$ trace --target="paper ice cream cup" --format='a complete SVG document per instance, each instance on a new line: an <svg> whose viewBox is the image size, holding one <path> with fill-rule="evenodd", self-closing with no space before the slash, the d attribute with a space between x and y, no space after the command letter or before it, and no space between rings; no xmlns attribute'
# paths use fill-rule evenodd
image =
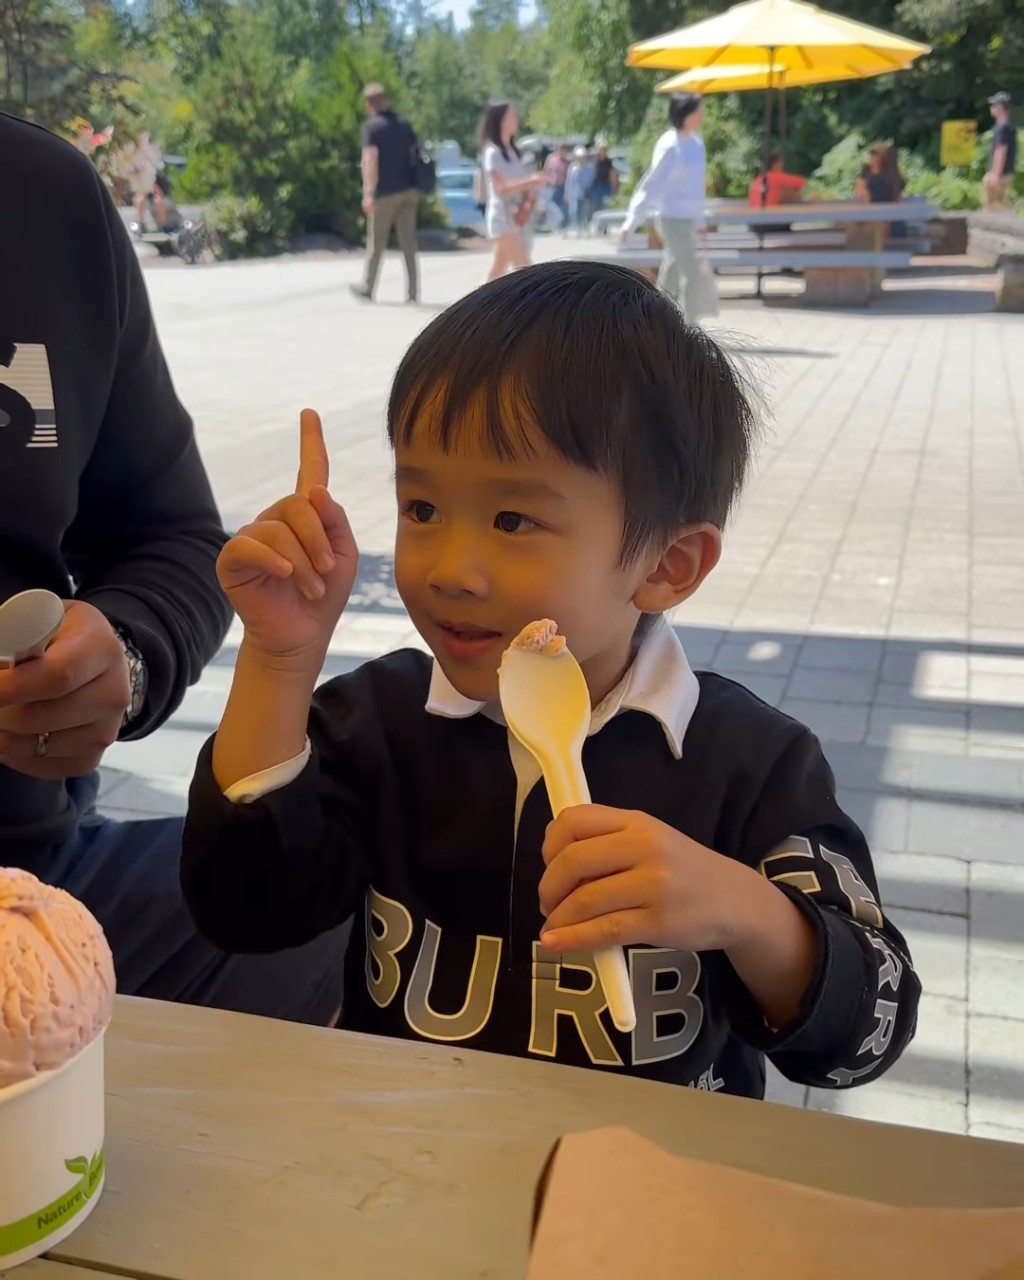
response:
<svg viewBox="0 0 1024 1280"><path fill-rule="evenodd" d="M0 1273L42 1255L72 1234L95 1208L104 1184L104 1032L62 1067L0 1089Z"/></svg>

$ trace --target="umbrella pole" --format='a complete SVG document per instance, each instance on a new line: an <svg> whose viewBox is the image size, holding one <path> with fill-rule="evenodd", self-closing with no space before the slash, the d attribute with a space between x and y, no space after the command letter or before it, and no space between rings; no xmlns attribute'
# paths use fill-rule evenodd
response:
<svg viewBox="0 0 1024 1280"><path fill-rule="evenodd" d="M778 90L779 100L779 116L780 138L781 143L784 151L787 138L787 110L785 76L785 71L780 72L780 81Z"/></svg>
<svg viewBox="0 0 1024 1280"><path fill-rule="evenodd" d="M768 169L771 146L772 96L773 92L774 62L776 51L775 47L771 47L768 51L768 84L765 97L765 107L763 133L762 161L761 208L767 208L768 186Z"/></svg>
<svg viewBox="0 0 1024 1280"><path fill-rule="evenodd" d="M773 83L776 48L771 46L768 51L768 83L765 99L765 107L761 191L761 208L767 211L769 183L768 179L771 131ZM757 274L756 295L759 300L762 296L763 273L759 267ZM763 248L764 235L763 224L758 229L759 247Z"/></svg>

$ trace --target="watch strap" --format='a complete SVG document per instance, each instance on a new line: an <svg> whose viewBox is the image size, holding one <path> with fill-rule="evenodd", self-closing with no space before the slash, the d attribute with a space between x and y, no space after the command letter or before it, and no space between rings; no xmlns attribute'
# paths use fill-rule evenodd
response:
<svg viewBox="0 0 1024 1280"><path fill-rule="evenodd" d="M134 721L141 713L145 700L147 689L147 674L145 661L142 654L123 630L115 625L114 630L122 646L128 667L130 684L130 702L125 712L123 723L124 728Z"/></svg>

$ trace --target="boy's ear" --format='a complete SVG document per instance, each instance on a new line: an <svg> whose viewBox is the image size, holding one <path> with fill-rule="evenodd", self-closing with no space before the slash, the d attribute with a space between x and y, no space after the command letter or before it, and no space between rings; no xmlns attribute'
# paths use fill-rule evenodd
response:
<svg viewBox="0 0 1024 1280"><path fill-rule="evenodd" d="M639 611L647 613L662 613L679 604L693 594L718 563L722 547L722 532L714 525L706 523L682 528L675 540L663 553L633 597L633 604Z"/></svg>

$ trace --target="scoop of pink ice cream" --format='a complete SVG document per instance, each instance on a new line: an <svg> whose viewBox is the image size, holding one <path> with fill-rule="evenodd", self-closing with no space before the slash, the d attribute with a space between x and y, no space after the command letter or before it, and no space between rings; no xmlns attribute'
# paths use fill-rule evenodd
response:
<svg viewBox="0 0 1024 1280"><path fill-rule="evenodd" d="M557 623L551 620L543 619L528 624L513 640L510 646L511 649L542 653L548 656L557 656L566 650L566 642L563 636L558 635Z"/></svg>
<svg viewBox="0 0 1024 1280"><path fill-rule="evenodd" d="M41 883L36 877L22 870L0 868L0 1089L61 1066L91 1042L107 1026L112 1013L115 985L113 959L102 929L85 907L65 891Z"/></svg>

